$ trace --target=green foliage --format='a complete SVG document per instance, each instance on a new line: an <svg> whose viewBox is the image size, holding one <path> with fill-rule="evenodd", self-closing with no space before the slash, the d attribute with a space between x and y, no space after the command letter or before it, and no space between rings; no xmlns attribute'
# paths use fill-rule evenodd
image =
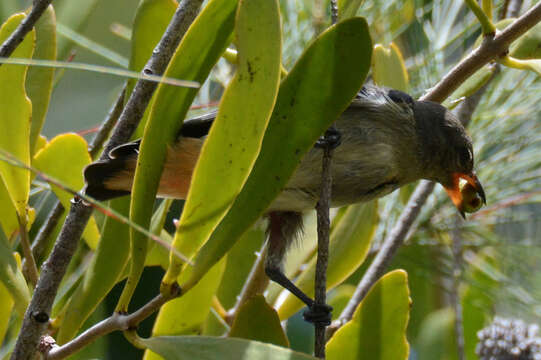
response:
<svg viewBox="0 0 541 360"><path fill-rule="evenodd" d="M475 15L463 1L401 1L339 0L339 24L330 28L328 1L298 0L211 0L206 3L177 50L164 76L200 82L200 90L160 84L134 137L143 137L133 198L113 199L107 209L133 218L127 225L95 211L55 299L51 325L55 340L62 345L113 312L119 283L129 275L129 282L116 310L125 311L136 285L147 297L132 301L130 312L158 294L159 278L150 283L139 283L139 273L152 266L174 270L164 279L181 283L183 295L167 303L147 325L152 328L152 338L134 340L146 349L144 359L314 359L295 350L311 351L301 342L312 335L312 325L300 325L300 331L285 334L279 320L295 323L302 303L275 284L259 284L266 290L232 312L264 240L265 219L257 222L316 139L338 117L367 77L377 84L409 91L414 98L422 95L480 43L478 18L485 18L484 11L500 13L503 2L484 2ZM464 333L466 359L475 359L476 333L495 313L535 320L540 318L538 260L541 148L539 87L541 26L537 25L510 46L508 57L483 67L461 85L445 103L451 107L487 86L468 128L473 141L477 172L486 189L489 205L463 222L439 186L428 201L391 267L408 271L392 271L382 278L364 299L352 319L334 334L327 346L328 359L406 359L409 350L416 359L458 359L457 328ZM63 124L76 128L86 103L119 92L99 75L74 100L64 100L61 90L77 80L51 68L2 64L0 68L0 150L0 202L0 358L11 351L31 294L20 260L22 254L19 215L24 221L32 243L57 198L69 210L72 194L83 187L82 170L91 160L83 137L53 130ZM114 8L111 2L55 0L12 57L54 60L65 60L72 54L90 62L111 58L110 32L126 34L111 54L134 71L142 70L177 7L175 0L143 0L122 8L134 21L99 24L101 33L86 29L94 11ZM351 298L360 278L401 214L414 184L382 199L337 210L332 223L330 260L328 274L328 296L335 320ZM174 142L191 106L212 107L220 101L219 112L198 163L186 205L172 200L154 201L166 150ZM314 214L305 214L305 231L289 252L284 272L306 293L313 294L316 238ZM25 1L1 0L0 9L0 44L23 18ZM71 358L107 357L125 345L108 335ZM66 216L66 212L37 251L38 263L48 254ZM62 183L60 187L4 159L9 155ZM159 235L165 244L151 243L133 229L134 222ZM171 245L192 258L194 266L182 264L167 249ZM220 59L226 48L237 51L234 65ZM108 110L103 107L91 109L96 124ZM498 20L486 15L501 30L514 20ZM462 322L457 324L455 297L462 307ZM451 239L460 239L458 255L451 250ZM61 117L58 108L69 108L69 117ZM129 79L126 94L130 94L136 81ZM172 219L181 217L176 235ZM85 52L91 46L94 58Z"/></svg>

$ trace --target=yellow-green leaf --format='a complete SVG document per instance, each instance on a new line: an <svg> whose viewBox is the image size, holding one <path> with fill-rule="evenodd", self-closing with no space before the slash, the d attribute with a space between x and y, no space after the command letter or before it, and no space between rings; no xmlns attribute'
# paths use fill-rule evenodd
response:
<svg viewBox="0 0 541 360"><path fill-rule="evenodd" d="M204 144L192 177L189 193L182 213L173 244L181 253L191 256L208 238L231 206L246 181L259 152L264 134L276 100L280 80L281 34L278 0L240 0L238 8L235 27L236 43L238 52L236 73L223 95L216 119ZM173 258L164 281L175 281L182 263L179 259ZM178 248L181 242L189 246L185 248ZM183 242L183 237L191 240Z"/></svg>
<svg viewBox="0 0 541 360"><path fill-rule="evenodd" d="M170 301L161 307L155 322L152 332L153 336L170 335L196 335L200 333L204 322L209 314L211 303L222 277L226 262L225 258L213 267L205 276L199 284L181 297ZM161 358L153 352L146 351L144 359L147 360ZM187 276L189 272L189 270L182 276Z"/></svg>
<svg viewBox="0 0 541 360"><path fill-rule="evenodd" d="M264 138L259 156L244 187L230 210L196 257L193 274L188 283L182 284L187 288L196 283L201 276L232 247L235 242L262 214L285 185L303 156L313 145L318 138L338 117L348 105L361 86L369 69L372 46L366 22L363 18L352 18L334 25L320 35L306 50L281 84L276 104Z"/></svg>
<svg viewBox="0 0 541 360"><path fill-rule="evenodd" d="M229 332L228 336L260 341L265 343L269 343L285 347L289 347L289 342L281 326L280 321L276 312L271 306L269 306L262 295L256 295L241 306Z"/></svg>
<svg viewBox="0 0 541 360"><path fill-rule="evenodd" d="M492 65L486 65L476 72L459 86L453 93L445 103L447 105L452 108L458 104L457 100L471 95L478 91L491 78L496 70L496 67Z"/></svg>
<svg viewBox="0 0 541 360"><path fill-rule="evenodd" d="M349 206L347 210L333 230L331 235L327 276L327 289L331 289L341 283L346 279L363 263L370 248L371 241L376 227L378 218L377 209L377 201L370 201L372 202L357 204ZM314 284L316 261L315 255L307 267L298 278L296 285L309 296L313 296L314 292ZM279 308L278 311L280 319L287 319L305 305L294 296L288 292L286 298Z"/></svg>
<svg viewBox="0 0 541 360"><path fill-rule="evenodd" d="M32 106L30 100L26 95L25 86L27 67L23 66L3 64L0 68L0 114L0 149L9 153L26 165L30 165L29 137ZM30 171L9 164L4 161L0 161L0 174L19 216L25 219L30 186ZM14 52L11 57L26 58L31 58L34 47L35 32L32 30ZM10 17L0 28L0 43L3 43L25 17L25 14L17 14Z"/></svg>
<svg viewBox="0 0 541 360"><path fill-rule="evenodd" d="M389 49L380 44L375 45L372 58L372 69L374 82L378 85L387 87L403 91L408 91L408 83L409 79L407 70L401 53L398 47L394 43L390 43Z"/></svg>
<svg viewBox="0 0 541 360"><path fill-rule="evenodd" d="M52 91L54 68L34 66L29 68L26 81L26 90L32 103L32 119L30 131L30 150L33 155L36 151L36 143L41 131L47 112ZM51 4L45 11L36 24L36 43L33 58L43 60L56 60L56 16Z"/></svg>
<svg viewBox="0 0 541 360"><path fill-rule="evenodd" d="M60 135L54 138L34 156L33 162L33 166L40 171L51 176L64 184L71 189L78 190L82 188L84 184L83 175L83 168L92 162L87 149L87 143L81 136L71 133ZM92 249L95 249L99 240L99 232L94 218L91 218L82 235ZM70 201L73 195L66 191L54 185L50 185L52 190L61 202L65 209L69 209L71 205Z"/></svg>
<svg viewBox="0 0 541 360"><path fill-rule="evenodd" d="M139 3L134 20L132 29L131 46L131 54L130 58L129 69L135 71L141 71L152 54L152 52L161 38L175 11L177 4L175 0L144 0ZM151 106L148 106L142 119L139 124L134 137L138 138L142 136ZM127 85L126 94L131 94L132 90L136 83L136 79L129 79Z"/></svg>
<svg viewBox="0 0 541 360"><path fill-rule="evenodd" d="M73 294L67 307L56 339L59 344L63 344L72 339L86 320L116 283L120 280L129 258L129 235L128 226L114 219L107 217L103 226L103 233L91 263L86 271L83 279ZM120 198L109 202L111 208L127 217L129 209L129 198Z"/></svg>
<svg viewBox="0 0 541 360"><path fill-rule="evenodd" d="M6 188L2 179L0 177L0 224L4 233L8 239L12 236L14 232L18 230L19 224L17 218L17 211L14 206L13 202Z"/></svg>
<svg viewBox="0 0 541 360"><path fill-rule="evenodd" d="M354 313L353 319L340 328L334 335L327 344L327 360L407 360L409 353L409 345L406 338L406 330L409 317L410 302L406 271L396 270L385 274L371 289Z"/></svg>
<svg viewBox="0 0 541 360"><path fill-rule="evenodd" d="M161 355L164 359L171 360L252 360L258 359L271 360L317 360L316 358L305 354L293 351L289 349L270 344L265 344L260 342L234 338L209 337L201 336L182 336L174 337L154 337L140 340L144 346Z"/></svg>
<svg viewBox="0 0 541 360"><path fill-rule="evenodd" d="M14 305L14 302L9 292L3 284L4 283L0 283L0 343L2 343L8 328L12 310Z"/></svg>
<svg viewBox="0 0 541 360"><path fill-rule="evenodd" d="M142 141L134 181L130 214L130 220L144 227L149 227L153 207L147 205L154 202L168 146L175 141L187 112L196 94L197 89L174 87L162 84L157 87L155 97ZM234 15L237 4L236 0L211 0L200 13L188 30L176 51L164 75L168 77L193 80L203 83L211 70L229 43L234 23ZM130 231L132 246L130 277L117 307L118 311L126 309L144 265L146 255L147 237L134 231Z"/></svg>
<svg viewBox="0 0 541 360"><path fill-rule="evenodd" d="M6 238L0 233L0 280L8 291L15 304L15 308L21 316L25 313L27 307L30 300L30 292L10 246L9 245Z"/></svg>

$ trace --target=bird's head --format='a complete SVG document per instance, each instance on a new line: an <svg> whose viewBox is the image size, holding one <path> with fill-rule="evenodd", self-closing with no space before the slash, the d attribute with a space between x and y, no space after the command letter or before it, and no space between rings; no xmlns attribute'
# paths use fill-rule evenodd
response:
<svg viewBox="0 0 541 360"><path fill-rule="evenodd" d="M466 133L464 128L454 114L439 104L426 101L417 101L414 106L414 111L419 137L421 157L425 160L424 167L426 171L425 178L438 182L444 187L450 198L462 216L465 217L465 213L476 212L486 201L484 190L474 170L474 157L471 139Z"/></svg>

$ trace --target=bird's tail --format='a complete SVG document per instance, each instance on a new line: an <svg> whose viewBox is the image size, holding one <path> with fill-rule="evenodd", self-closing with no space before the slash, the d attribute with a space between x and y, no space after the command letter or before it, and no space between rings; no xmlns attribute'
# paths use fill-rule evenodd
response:
<svg viewBox="0 0 541 360"><path fill-rule="evenodd" d="M93 163L87 166L84 171L84 175L86 186L84 191L86 195L101 201L106 200L130 194L138 152L139 143L129 143L118 147L112 150L109 155L110 159Z"/></svg>

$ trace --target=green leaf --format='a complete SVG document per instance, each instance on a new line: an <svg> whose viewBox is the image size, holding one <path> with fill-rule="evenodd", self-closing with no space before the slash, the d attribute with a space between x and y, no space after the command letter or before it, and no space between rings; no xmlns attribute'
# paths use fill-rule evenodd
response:
<svg viewBox="0 0 541 360"><path fill-rule="evenodd" d="M130 220L148 229L152 212L152 207L147 205L154 202L168 146L174 142L182 125L181 121L185 116L196 94L197 89L173 87L162 84L157 88L154 100L141 145L132 193L132 201L130 211ZM233 0L211 0L195 20L182 40L165 72L164 76L182 79L190 79L202 83L229 43L234 21L234 12L236 8L237 2ZM126 287L119 302L117 310L125 311L140 276L146 256L147 240L146 236L130 230L130 235L132 243L132 270Z"/></svg>
<svg viewBox="0 0 541 360"><path fill-rule="evenodd" d="M520 59L541 59L541 23L531 28L531 29L510 45L509 54L511 56Z"/></svg>
<svg viewBox="0 0 541 360"><path fill-rule="evenodd" d="M21 10L22 8L18 0L2 0L0 3L0 22L4 22L7 18L17 11Z"/></svg>
<svg viewBox="0 0 541 360"><path fill-rule="evenodd" d="M369 69L372 46L366 22L363 18L352 18L334 25L320 35L303 54L286 78L282 81L277 101L265 135L259 156L245 185L229 212L196 257L193 274L189 282L184 284L184 288L190 287L217 261L232 247L235 242L262 214L285 185L303 156L313 145L317 139L337 118L348 105L361 86Z"/></svg>
<svg viewBox="0 0 541 360"><path fill-rule="evenodd" d="M8 291L14 301L15 307L19 315L23 316L30 301L30 292L23 276L17 264L17 262L4 234L0 233L0 280Z"/></svg>
<svg viewBox="0 0 541 360"><path fill-rule="evenodd" d="M33 155L36 151L36 143L39 136L45 120L52 90L54 69L45 67L30 67L28 71L26 82L26 90L32 103L32 119L30 131L30 150ZM52 60L56 60L56 22L55 13L51 4L45 11L36 24L36 39L35 50L33 54L33 59Z"/></svg>
<svg viewBox="0 0 541 360"><path fill-rule="evenodd" d="M0 68L0 107L1 111L0 119L0 149L9 153L26 165L30 165L29 135L32 105L26 94L25 83L27 70L27 66L17 66L4 64ZM0 161L0 176L3 180L19 216L25 219L30 186L30 171L9 164L4 161ZM31 58L34 47L35 31L32 30L14 52L11 57ZM16 14L9 18L2 26L0 30L0 43L3 43L25 17L23 14Z"/></svg>
<svg viewBox="0 0 541 360"><path fill-rule="evenodd" d="M209 314L212 301L222 277L225 267L225 258L208 272L199 284L190 291L179 298L171 300L161 307L155 322L152 332L153 336L170 335L188 335L199 334L204 323ZM145 355L145 360L158 359L159 357L148 350ZM188 276L188 272L184 276Z"/></svg>
<svg viewBox="0 0 541 360"><path fill-rule="evenodd" d="M409 87L408 84L408 73L401 53L398 47L393 43L391 43L389 49L380 44L375 45L372 58L372 73L374 81L377 85L384 86L403 91L407 91Z"/></svg>
<svg viewBox="0 0 541 360"><path fill-rule="evenodd" d="M8 290L1 282L0 285L0 342L2 344L7 331L14 303L13 299Z"/></svg>
<svg viewBox="0 0 541 360"><path fill-rule="evenodd" d="M144 345L153 351L160 354L164 359L171 360L252 360L256 359L267 360L317 360L316 358L308 355L292 351L275 345L260 343L260 342L234 338L209 337L197 336L180 336L178 337L155 337L141 340Z"/></svg>
<svg viewBox="0 0 541 360"><path fill-rule="evenodd" d="M95 253L82 281L73 294L63 317L57 338L58 344L63 344L72 339L86 320L118 281L120 280L129 258L129 233L128 226L108 216L103 226L102 236ZM110 201L109 206L126 217L129 210L129 198L123 198Z"/></svg>
<svg viewBox="0 0 541 360"><path fill-rule="evenodd" d="M236 74L228 86L222 98L217 116L201 150L200 156L193 173L187 198L172 245L182 253L191 256L209 237L230 208L249 175L261 147L262 140L273 109L278 91L280 78L281 36L278 0L240 0L238 8L235 27L236 45L238 50ZM170 283L175 280L183 264L179 259L173 258L163 282ZM178 248L179 243L189 245L185 248ZM182 241L183 237L191 240L188 242Z"/></svg>
<svg viewBox="0 0 541 360"><path fill-rule="evenodd" d="M371 289L354 313L353 319L340 328L334 335L327 344L327 359L354 360L366 359L373 360L381 360L385 359L392 360L408 359L409 347L406 337L406 331L411 303L409 296L406 271L396 270L385 274Z"/></svg>
<svg viewBox="0 0 541 360"><path fill-rule="evenodd" d="M135 71L141 71L152 54L152 52L161 38L175 11L177 4L175 0L144 0L139 3L134 20L132 29L131 46L131 53L129 69ZM139 124L134 137L138 138L143 135L143 131L147 121L151 106L148 106L142 119ZM136 82L136 79L129 79L127 87L126 94L130 95Z"/></svg>
<svg viewBox="0 0 541 360"><path fill-rule="evenodd" d="M71 133L66 133L58 136L54 138L35 155L32 164L38 170L60 181L69 188L79 190L84 186L83 169L92 162L88 150L87 142L81 136ZM99 240L100 234L93 216L86 227L83 236L90 248L95 249ZM72 194L52 184L51 189L61 202L65 209L69 209L71 205Z"/></svg>
<svg viewBox="0 0 541 360"><path fill-rule="evenodd" d="M228 336L233 337L259 341L285 347L289 347L289 342L281 326L280 321L276 312L271 306L269 306L262 295L256 295L241 306L229 332Z"/></svg>
<svg viewBox="0 0 541 360"><path fill-rule="evenodd" d="M471 95L478 91L482 86L486 84L488 80L492 77L497 68L492 65L485 65L460 85L446 101L445 104L450 107L454 107L458 104L457 100Z"/></svg>
<svg viewBox="0 0 541 360"><path fill-rule="evenodd" d="M327 276L327 289L329 290L340 284L352 274L363 263L370 248L371 241L377 225L378 216L377 211L377 201L370 201L372 202L350 205L338 224L334 229L331 235ZM314 292L314 285L316 262L315 254L307 267L298 278L296 285L309 296L313 296ZM305 305L288 291L286 298L278 309L280 319L286 319L294 314Z"/></svg>
<svg viewBox="0 0 541 360"><path fill-rule="evenodd" d="M19 230L19 225L17 217L17 211L15 208L12 200L7 189L6 188L2 179L0 177L0 204L3 204L0 207L0 224L4 233L5 233L8 238L11 238L14 233Z"/></svg>

